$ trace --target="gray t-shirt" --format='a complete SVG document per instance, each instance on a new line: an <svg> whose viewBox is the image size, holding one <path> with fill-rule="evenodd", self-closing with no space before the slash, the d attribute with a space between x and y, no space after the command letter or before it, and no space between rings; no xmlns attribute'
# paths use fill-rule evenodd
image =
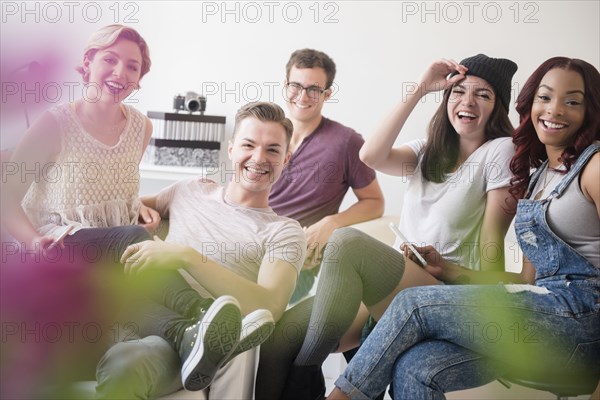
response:
<svg viewBox="0 0 600 400"><path fill-rule="evenodd" d="M222 265L226 268L256 283L261 264L265 258L288 261L298 272L302 267L305 255L306 243L305 235L298 222L286 217L279 216L273 212L271 208L251 208L238 205L227 199L225 195L225 188L215 183L193 178L178 182L162 190L157 196L156 206L159 213L169 218L169 232L165 241L191 246L208 258Z"/></svg>
<svg viewBox="0 0 600 400"><path fill-rule="evenodd" d="M584 257L593 265L600 269L600 222L595 204L586 198L581 189L579 182L580 173L567 187L561 197L555 198L551 201L546 212L547 223L553 232L570 246ZM540 190L542 193L539 199L546 199L565 176L559 172L545 169L532 193L537 194Z"/></svg>

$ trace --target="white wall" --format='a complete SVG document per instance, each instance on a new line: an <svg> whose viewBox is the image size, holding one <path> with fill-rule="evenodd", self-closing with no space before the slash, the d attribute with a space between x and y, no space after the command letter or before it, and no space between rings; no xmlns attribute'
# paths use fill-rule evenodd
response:
<svg viewBox="0 0 600 400"><path fill-rule="evenodd" d="M54 66L50 75L64 90L62 100L67 99L69 93L63 81L79 82L79 76L71 69L81 58L81 50L90 33L108 23L127 22L141 32L151 47L153 65L150 73L142 82L143 87L132 99L140 110L170 110L173 94L189 90L203 91L208 97L207 114L227 116L230 132L235 111L244 103L254 100L271 100L284 105L281 93L285 64L292 50L304 47L318 48L329 54L337 62L336 93L324 109L324 115L353 127L366 137L429 63L438 57L450 57L457 60L482 52L490 56L511 58L519 64L513 91L513 99L524 81L537 65L549 57L560 55L582 58L598 67L600 63L600 1L520 1L394 2L390 1L284 2L275 1L233 2L150 1L146 2L73 2L71 6L63 2L2 2L2 61L5 72L30 59L42 60ZM438 103L439 97L432 95L412 114L399 141L422 137L426 126ZM404 184L394 177L379 175L387 199L386 214L399 214ZM2 148L13 146L21 131L22 119L20 112L2 117ZM42 97L34 115L53 101L51 92ZM511 119L516 123L516 113L511 111Z"/></svg>

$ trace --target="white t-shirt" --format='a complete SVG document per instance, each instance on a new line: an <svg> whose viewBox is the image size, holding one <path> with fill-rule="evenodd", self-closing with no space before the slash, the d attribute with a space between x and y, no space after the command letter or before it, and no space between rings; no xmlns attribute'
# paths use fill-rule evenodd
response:
<svg viewBox="0 0 600 400"><path fill-rule="evenodd" d="M406 143L418 157L418 165L410 180L402 208L399 227L409 241L420 246L433 245L440 254L448 260L468 268L478 270L480 266L479 238L481 225L485 209L488 191L509 186L511 177L509 166L514 150L511 138L499 138L482 144L455 172L447 175L446 181L439 183L427 181L422 177L421 163L426 140L420 139ZM483 249L488 254L497 254L495 249ZM400 243L398 239L393 247L399 248Z"/></svg>
<svg viewBox="0 0 600 400"><path fill-rule="evenodd" d="M225 197L225 188L215 183L202 181L196 177L178 182L162 190L157 196L156 206L158 213L169 216L169 232L165 241L186 245L192 247L208 258L222 265L226 268L256 283L261 264L265 258L288 261L298 272L302 268L306 249L305 235L298 222L286 217L279 216L273 212L271 208L250 208L234 204Z"/></svg>

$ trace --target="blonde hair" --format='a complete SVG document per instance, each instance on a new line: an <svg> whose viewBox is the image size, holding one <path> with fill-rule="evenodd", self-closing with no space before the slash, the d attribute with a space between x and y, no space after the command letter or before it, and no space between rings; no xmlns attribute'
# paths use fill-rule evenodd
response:
<svg viewBox="0 0 600 400"><path fill-rule="evenodd" d="M285 113L281 107L274 103L268 102L252 102L243 106L236 114L233 135L235 137L240 124L245 119L249 117L255 118L263 122L275 122L280 124L285 129L286 137L286 147L289 146L293 131L292 121L285 117Z"/></svg>
<svg viewBox="0 0 600 400"><path fill-rule="evenodd" d="M145 40L135 29L118 24L114 24L103 27L91 35L84 49L84 58L92 59L97 51L104 49L113 45L117 40L122 39L129 40L137 44L140 49L142 57L142 63L140 71L140 79L150 70L151 62L148 45ZM82 75L84 82L88 83L89 77L89 73L85 71L84 66L79 66L75 69Z"/></svg>

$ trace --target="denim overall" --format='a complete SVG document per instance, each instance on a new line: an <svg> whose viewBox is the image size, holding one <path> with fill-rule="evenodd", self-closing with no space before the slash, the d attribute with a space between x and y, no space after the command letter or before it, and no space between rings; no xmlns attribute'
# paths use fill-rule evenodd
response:
<svg viewBox="0 0 600 400"><path fill-rule="evenodd" d="M524 253L536 268L536 285L439 285L407 288L397 295L351 362L334 384L352 399L372 399L379 395L393 379L395 399L444 399L446 392L481 386L507 373L522 369L541 371L568 371L575 374L600 372L600 271L550 230L546 220L546 210L553 199L561 196L570 182L577 178L591 156L600 149L599 145L592 145L585 150L548 198L541 201L526 199L519 201L515 223L517 236ZM534 188L544 165L532 177L529 191Z"/></svg>
<svg viewBox="0 0 600 400"><path fill-rule="evenodd" d="M571 309L574 315L579 315L594 311L598 312L600 301L600 270L594 266L585 258L552 232L546 221L546 213L549 205L553 199L561 196L569 184L579 176L581 171L593 154L600 150L600 145L592 144L580 155L573 166L547 198L540 201L525 199L519 200L515 222L515 228L520 247L527 258L532 262L536 269L536 285L544 287L560 296ZM548 160L533 174L528 190L528 198L532 195L532 191L546 166Z"/></svg>

